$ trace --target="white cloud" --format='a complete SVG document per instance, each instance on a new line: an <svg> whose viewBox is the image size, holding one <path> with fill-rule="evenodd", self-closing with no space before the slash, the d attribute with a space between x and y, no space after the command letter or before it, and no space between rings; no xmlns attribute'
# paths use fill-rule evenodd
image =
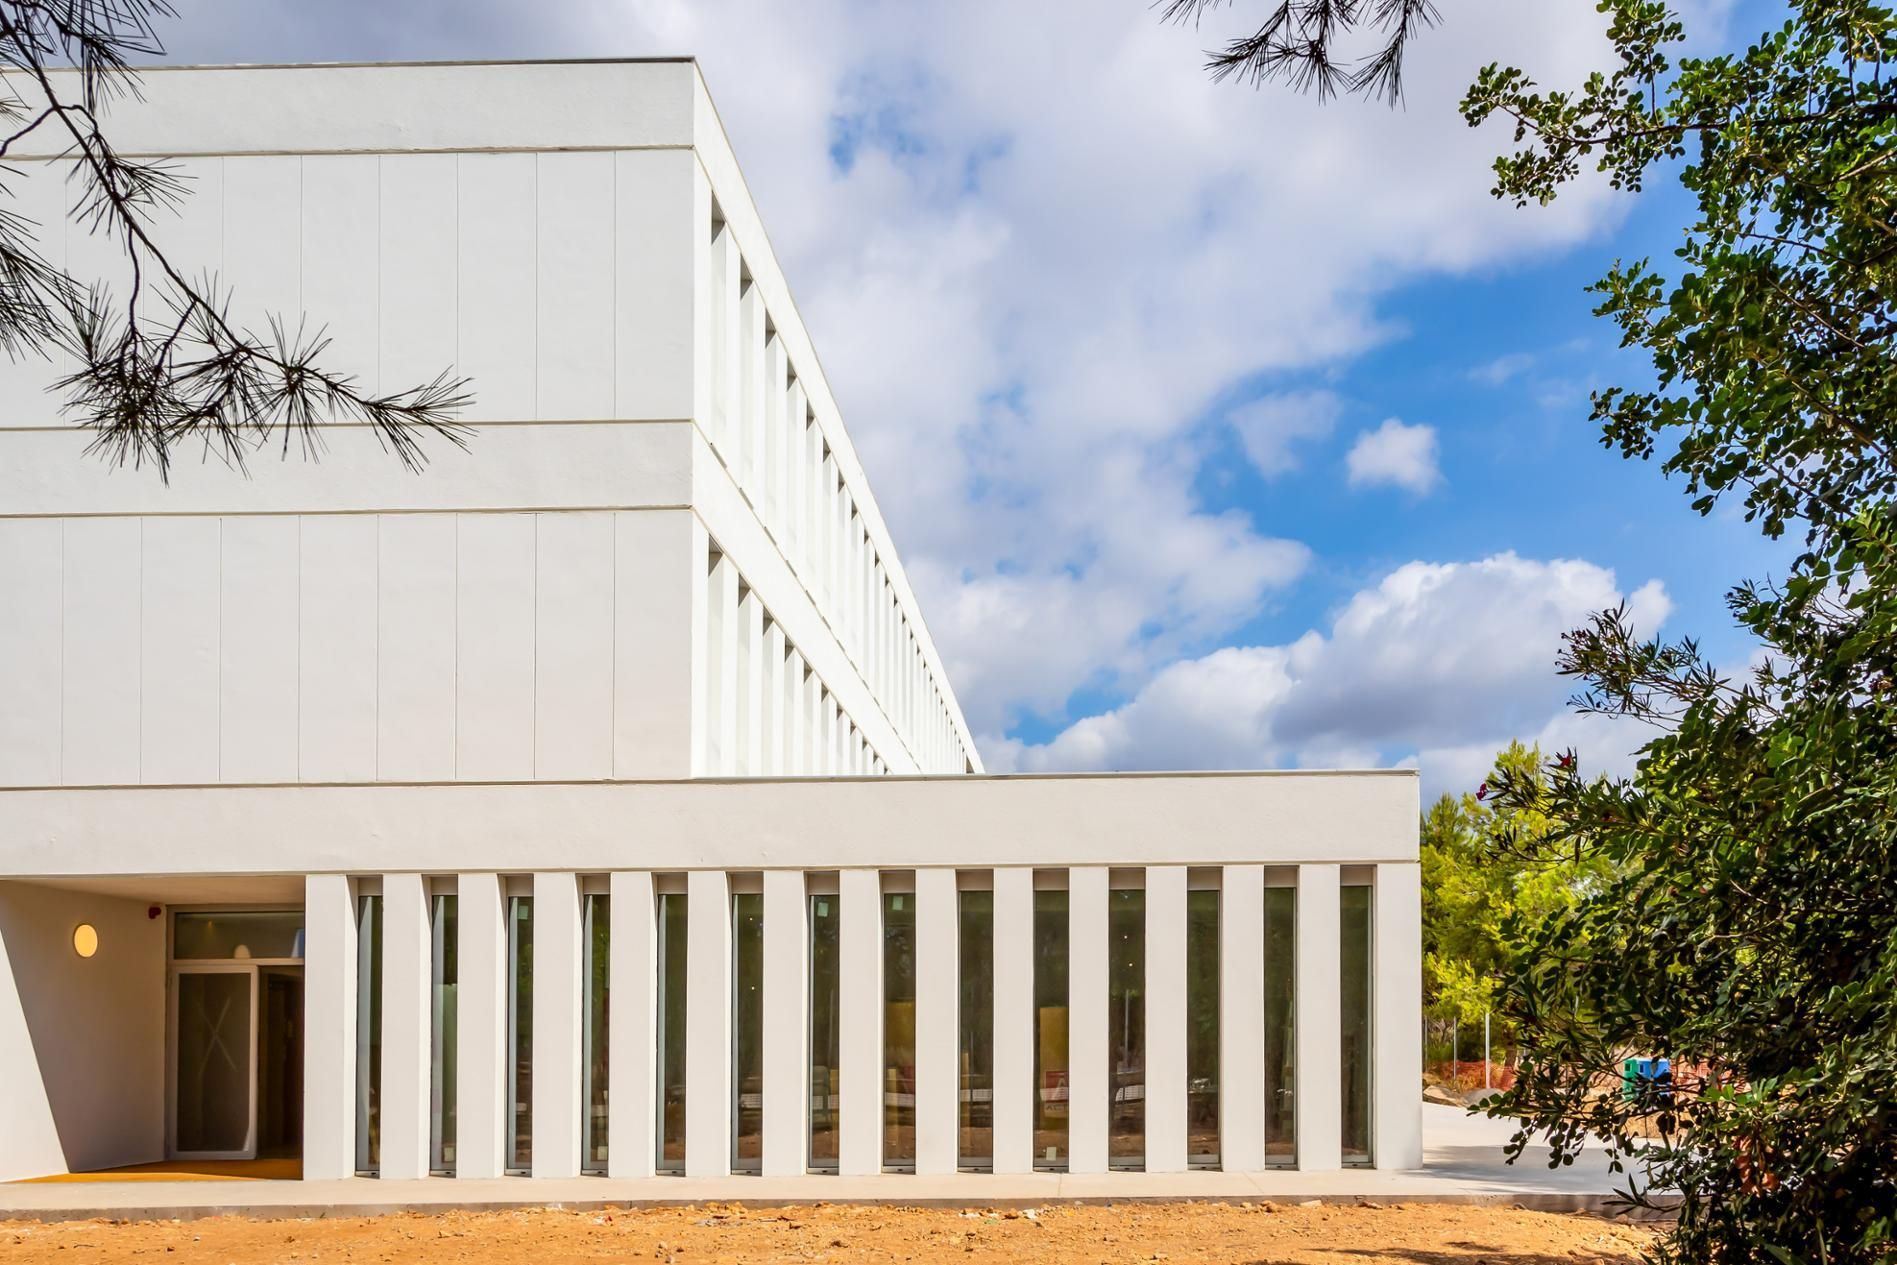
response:
<svg viewBox="0 0 1897 1265"><path fill-rule="evenodd" d="M1406 424L1396 418L1388 418L1377 429L1361 432L1346 456L1349 484L1354 487L1396 486L1420 495L1429 493L1441 480L1438 438L1434 427L1424 424Z"/></svg>
<svg viewBox="0 0 1897 1265"><path fill-rule="evenodd" d="M1311 767L1418 761L1429 789L1479 780L1497 749L1513 738L1540 741L1547 750L1576 745L1590 767L1625 770L1628 752L1646 739L1638 727L1561 712L1561 690L1552 672L1561 634L1624 597L1612 571L1578 560L1533 561L1505 552L1473 563L1405 563L1350 599L1323 630L1312 629L1288 644L1227 647L1164 667L1124 705L1075 722L1044 745L990 743L984 750L994 764L1022 770ZM1651 633L1672 609L1662 585L1651 580L1625 595L1635 627Z"/></svg>
<svg viewBox="0 0 1897 1265"><path fill-rule="evenodd" d="M1211 644L1261 613L1305 565L1306 545L1270 536L1243 514L1210 512L1195 496L1206 415L1260 376L1330 367L1397 333L1378 313L1383 296L1423 276L1491 267L1577 242L1617 218L1624 203L1591 176L1552 207L1520 210L1490 198L1490 162L1507 132L1464 127L1455 106L1478 66L1497 60L1522 65L1546 82L1567 84L1610 57L1593 0L1470 0L1413 50L1403 110L1211 83L1202 54L1254 16L1242 6L1213 14L1199 30L1163 24L1145 3L1104 6L1089 0L892 5L833 0L631 0L619 5L426 0L403 6L355 0L310 7L285 0L190 0L166 35L180 60L696 54L972 723L998 733L1023 712L1054 712L1077 685L1105 681L1133 688L1187 648ZM1294 459L1297 440L1258 422L1249 447L1267 465Z"/></svg>
<svg viewBox="0 0 1897 1265"><path fill-rule="evenodd" d="M1341 402L1333 392L1317 390L1265 396L1234 409L1227 417L1238 435L1247 457L1259 473L1268 478L1292 471L1299 466L1298 445L1330 435L1341 410Z"/></svg>
<svg viewBox="0 0 1897 1265"><path fill-rule="evenodd" d="M1500 385L1523 373L1534 365L1536 357L1528 353L1511 353L1496 358L1471 370L1469 374L1471 379L1493 386Z"/></svg>

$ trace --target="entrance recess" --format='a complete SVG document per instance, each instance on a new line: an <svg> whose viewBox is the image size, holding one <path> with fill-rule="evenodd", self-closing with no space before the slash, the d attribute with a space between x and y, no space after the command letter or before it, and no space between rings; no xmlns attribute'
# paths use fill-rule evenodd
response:
<svg viewBox="0 0 1897 1265"><path fill-rule="evenodd" d="M171 1124L168 1154L181 1159L295 1158L301 1156L303 1043L302 911L188 911L175 913L172 927Z"/></svg>

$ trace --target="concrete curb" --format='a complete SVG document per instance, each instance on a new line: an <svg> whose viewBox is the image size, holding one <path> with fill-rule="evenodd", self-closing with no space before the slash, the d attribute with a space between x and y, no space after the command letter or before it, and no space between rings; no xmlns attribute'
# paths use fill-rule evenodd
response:
<svg viewBox="0 0 1897 1265"><path fill-rule="evenodd" d="M1617 1195L1570 1192L1468 1193L1449 1192L1379 1193L1357 1195L1324 1195L1245 1198L1228 1194L1075 1196L981 1199L938 1197L870 1196L815 1200L804 1198L719 1199L669 1198L554 1200L538 1199L398 1200L333 1203L295 1202L222 1202L109 1206L81 1205L12 1208L0 1203L0 1221L60 1222L94 1220L116 1223L197 1219L230 1216L269 1221L533 1210L588 1212L710 1206L758 1209L813 1206L817 1204L942 1209L1014 1209L1072 1206L1151 1205L1201 1203L1393 1207L1400 1205L1450 1205L1516 1208L1529 1211L1584 1214L1634 1221L1665 1220L1664 1212L1631 1208Z"/></svg>

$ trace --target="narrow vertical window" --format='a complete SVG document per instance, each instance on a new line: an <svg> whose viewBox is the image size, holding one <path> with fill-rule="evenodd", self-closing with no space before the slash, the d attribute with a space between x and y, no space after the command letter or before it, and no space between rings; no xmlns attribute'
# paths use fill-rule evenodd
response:
<svg viewBox="0 0 1897 1265"><path fill-rule="evenodd" d="M511 1059L511 1073L508 1077L508 1171L523 1173L531 1171L532 1141L533 898L527 895L509 898L508 931L508 1035Z"/></svg>
<svg viewBox="0 0 1897 1265"><path fill-rule="evenodd" d="M457 1097L458 900L454 894L439 894L431 900L431 1039L430 1122L431 1172L451 1175L455 1169Z"/></svg>
<svg viewBox="0 0 1897 1265"><path fill-rule="evenodd" d="M965 891L960 893L959 942L959 1126L958 1161L961 1168L979 1171L993 1171L994 923L993 891Z"/></svg>
<svg viewBox="0 0 1897 1265"><path fill-rule="evenodd" d="M763 1117L763 972L764 966L763 897L756 893L742 893L732 896L734 990L732 1091L734 1136L732 1156L733 1172L760 1172Z"/></svg>
<svg viewBox="0 0 1897 1265"><path fill-rule="evenodd" d="M1265 1138L1267 1164L1292 1164L1295 1159L1295 935L1296 889L1289 886L1268 886L1264 893L1264 1004Z"/></svg>
<svg viewBox="0 0 1897 1265"><path fill-rule="evenodd" d="M915 894L893 891L883 895L884 990L883 1161L885 1169L913 1170L915 1163L915 1014L916 1004L915 945Z"/></svg>
<svg viewBox="0 0 1897 1265"><path fill-rule="evenodd" d="M1035 1079L1035 1167L1060 1170L1066 1166L1068 1134L1068 987L1069 901L1066 890L1036 890L1034 902L1035 953L1032 965L1036 1008Z"/></svg>
<svg viewBox="0 0 1897 1265"><path fill-rule="evenodd" d="M1139 889L1116 889L1109 893L1108 926L1109 955L1108 984L1109 1162L1110 1168L1135 1170L1144 1168L1145 1078L1145 892Z"/></svg>
<svg viewBox="0 0 1897 1265"><path fill-rule="evenodd" d="M357 1123L355 1169L360 1174L376 1174L379 1170L380 1149L382 976L383 941L382 898L378 895L363 895L358 898L357 1055L356 1099Z"/></svg>
<svg viewBox="0 0 1897 1265"><path fill-rule="evenodd" d="M656 1170L661 1173L682 1174L684 1170L686 1086L687 897L681 892L658 895L658 1017L657 1054L659 1087L656 1127Z"/></svg>
<svg viewBox="0 0 1897 1265"><path fill-rule="evenodd" d="M608 1160L609 1020L611 897L605 893L586 895L584 906L584 951L583 974L585 985L583 1016L583 1100L582 1171L605 1172Z"/></svg>
<svg viewBox="0 0 1897 1265"><path fill-rule="evenodd" d="M835 1172L838 1162L838 1057L840 1046L838 995L840 976L838 897L834 894L816 894L809 897L810 989L810 1122L808 1163L811 1170Z"/></svg>
<svg viewBox="0 0 1897 1265"><path fill-rule="evenodd" d="M1187 1036L1186 1055L1188 1158L1192 1167L1217 1168L1220 1162L1219 1109L1220 994L1219 927L1220 891L1212 889L1187 892Z"/></svg>
<svg viewBox="0 0 1897 1265"><path fill-rule="evenodd" d="M1366 885L1344 885L1340 892L1341 1034L1340 1051L1342 1138L1342 1159L1346 1165L1368 1165L1372 1161L1371 1138L1372 1116L1371 1088L1372 1038L1372 913L1373 889Z"/></svg>

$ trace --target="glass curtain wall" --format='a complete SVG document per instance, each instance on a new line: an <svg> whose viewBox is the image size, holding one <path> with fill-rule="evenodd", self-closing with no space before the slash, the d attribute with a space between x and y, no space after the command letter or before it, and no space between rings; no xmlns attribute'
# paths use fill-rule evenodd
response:
<svg viewBox="0 0 1897 1265"><path fill-rule="evenodd" d="M994 908L992 891L964 891L959 893L959 994L958 1017L959 1041L959 1123L958 1166L975 1171L993 1171Z"/></svg>
<svg viewBox="0 0 1897 1265"><path fill-rule="evenodd" d="M1371 1138L1372 1116L1371 1087L1372 1037L1372 927L1373 889L1366 885L1344 885L1340 891L1341 1033L1340 1053L1343 1162L1348 1165L1367 1165L1372 1161Z"/></svg>
<svg viewBox="0 0 1897 1265"><path fill-rule="evenodd" d="M838 1160L838 1060L840 1041L838 998L840 975L838 897L833 894L814 894L808 898L810 958L809 966L810 1058L809 1129L808 1166L815 1171L836 1171Z"/></svg>
<svg viewBox="0 0 1897 1265"><path fill-rule="evenodd" d="M1067 1161L1068 1127L1068 1006L1069 898L1066 890L1036 890L1034 897L1034 985L1036 1012L1035 1075L1035 1167L1045 1169L1064 1169Z"/></svg>
<svg viewBox="0 0 1897 1265"><path fill-rule="evenodd" d="M1264 988L1265 1136L1267 1164L1289 1164L1295 1163L1295 940L1296 888L1288 886L1267 886L1264 895Z"/></svg>
<svg viewBox="0 0 1897 1265"><path fill-rule="evenodd" d="M893 892L883 894L883 973L885 997L884 1020L883 1167L908 1172L915 1165L915 1015L916 987L915 958L915 898L913 893Z"/></svg>
<svg viewBox="0 0 1897 1265"><path fill-rule="evenodd" d="M1220 994L1219 923L1220 893L1217 889L1192 890L1187 893L1187 1015L1186 1054L1188 1160L1192 1167L1215 1168L1220 1164L1219 1106Z"/></svg>
<svg viewBox="0 0 1897 1265"><path fill-rule="evenodd" d="M532 1117L533 899L529 896L509 897L507 938L508 958L508 1034L512 1073L507 1077L508 1101L507 1169L512 1172L531 1172Z"/></svg>
<svg viewBox="0 0 1897 1265"><path fill-rule="evenodd" d="M357 903L358 930L356 1128L356 1171L364 1175L379 1172L383 925L381 895L361 895Z"/></svg>
<svg viewBox="0 0 1897 1265"><path fill-rule="evenodd" d="M603 1174L608 1161L609 1019L611 896L601 893L584 896L584 978L583 1041L584 1057L582 1171Z"/></svg>
<svg viewBox="0 0 1897 1265"><path fill-rule="evenodd" d="M658 895L658 1016L657 1053L659 1088L656 1127L656 1171L682 1175L684 1168L686 1087L687 898L683 892Z"/></svg>
<svg viewBox="0 0 1897 1265"><path fill-rule="evenodd" d="M1109 894L1108 1034L1109 1074L1109 1167L1133 1170L1144 1168L1145 1066L1145 892L1140 889L1113 889Z"/></svg>
<svg viewBox="0 0 1897 1265"><path fill-rule="evenodd" d="M430 1165L433 1172L451 1175L455 1169L457 1100L458 898L450 894L437 894L431 899L431 1010Z"/></svg>
<svg viewBox="0 0 1897 1265"><path fill-rule="evenodd" d="M733 1121L735 1126L732 1165L734 1173L760 1172L763 1119L763 900L761 894L743 893L732 896L733 923L734 1011Z"/></svg>

